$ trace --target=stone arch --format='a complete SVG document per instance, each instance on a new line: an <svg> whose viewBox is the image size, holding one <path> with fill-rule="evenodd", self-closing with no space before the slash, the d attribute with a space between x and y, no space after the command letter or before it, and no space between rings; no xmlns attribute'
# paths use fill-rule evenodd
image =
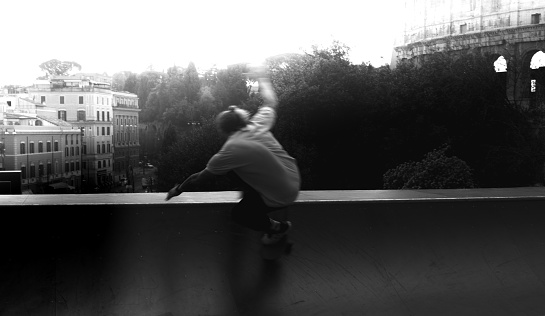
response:
<svg viewBox="0 0 545 316"><path fill-rule="evenodd" d="M545 53L541 50L533 54L529 64L530 72L530 106L545 106Z"/></svg>
<svg viewBox="0 0 545 316"><path fill-rule="evenodd" d="M35 122L35 126L43 126L43 122L40 120L36 120Z"/></svg>
<svg viewBox="0 0 545 316"><path fill-rule="evenodd" d="M504 55L497 53L491 53L487 55L488 63L493 67L497 77L499 77L499 82L501 82L501 87L506 96L508 95L509 91L508 92L509 87L508 83L509 79L509 72L512 69L509 69L508 60Z"/></svg>
<svg viewBox="0 0 545 316"><path fill-rule="evenodd" d="M519 82L521 91L520 95L524 103L530 102L533 96L531 92L531 83L533 79L532 78L536 74L532 72L530 67L531 61L534 56L539 50L537 49L529 49L524 52L521 59L520 70L520 80Z"/></svg>

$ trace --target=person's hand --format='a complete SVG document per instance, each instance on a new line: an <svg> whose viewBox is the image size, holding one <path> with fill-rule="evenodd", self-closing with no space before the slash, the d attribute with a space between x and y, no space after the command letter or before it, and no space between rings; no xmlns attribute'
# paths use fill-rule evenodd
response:
<svg viewBox="0 0 545 316"><path fill-rule="evenodd" d="M251 64L247 64L247 65L249 72L244 74L248 76L248 78L253 80L257 80L260 78L267 78L268 76L268 68L262 64L261 63L253 64L255 63Z"/></svg>
<svg viewBox="0 0 545 316"><path fill-rule="evenodd" d="M178 188L179 185L177 183L173 188L169 190L165 199L167 201L176 196L180 195L182 192L183 191L179 191Z"/></svg>

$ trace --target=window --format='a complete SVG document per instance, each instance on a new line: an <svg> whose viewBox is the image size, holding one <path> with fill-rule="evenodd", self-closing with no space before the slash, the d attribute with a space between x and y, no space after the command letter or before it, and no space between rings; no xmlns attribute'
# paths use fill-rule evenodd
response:
<svg viewBox="0 0 545 316"><path fill-rule="evenodd" d="M46 101L46 97L45 96L41 96L40 98L40 102L41 104L45 104Z"/></svg>
<svg viewBox="0 0 545 316"><path fill-rule="evenodd" d="M111 147L109 143L107 145L107 152L110 153L111 151Z"/></svg>
<svg viewBox="0 0 545 316"><path fill-rule="evenodd" d="M68 157L69 155L69 149L67 146L65 149L65 157Z"/></svg>
<svg viewBox="0 0 545 316"><path fill-rule="evenodd" d="M59 151L59 145L58 141L55 141L54 146L54 151Z"/></svg>
<svg viewBox="0 0 545 316"><path fill-rule="evenodd" d="M75 171L74 164L73 160L70 164L70 169L71 171Z"/></svg>
<svg viewBox="0 0 545 316"><path fill-rule="evenodd" d="M97 132L96 133L98 137L99 135L99 127L97 127Z"/></svg>
<svg viewBox="0 0 545 316"><path fill-rule="evenodd" d="M107 127L107 135L110 135L110 127Z"/></svg>
<svg viewBox="0 0 545 316"><path fill-rule="evenodd" d="M44 175L44 167L42 163L40 163L38 169L38 176L41 177Z"/></svg>
<svg viewBox="0 0 545 316"><path fill-rule="evenodd" d="M69 171L69 162L65 162L65 172L68 173Z"/></svg>
<svg viewBox="0 0 545 316"><path fill-rule="evenodd" d="M26 166L22 165L21 168L22 179L27 179L27 175Z"/></svg>
<svg viewBox="0 0 545 316"><path fill-rule="evenodd" d="M102 144L102 152L105 153L106 153L106 148L105 144Z"/></svg>
<svg viewBox="0 0 545 316"><path fill-rule="evenodd" d="M460 27L460 33L463 34L467 32L467 24L461 24Z"/></svg>
<svg viewBox="0 0 545 316"><path fill-rule="evenodd" d="M101 145L97 144L97 154L101 153L100 152L100 146Z"/></svg>
<svg viewBox="0 0 545 316"><path fill-rule="evenodd" d="M59 110L58 113L58 119L60 119L66 121L66 111L64 110Z"/></svg>
<svg viewBox="0 0 545 316"><path fill-rule="evenodd" d="M78 170L80 170L80 165L79 161L76 161L76 170L75 168L76 172Z"/></svg>
<svg viewBox="0 0 545 316"><path fill-rule="evenodd" d="M40 141L38 144L38 153L42 153L43 151L43 142Z"/></svg>
<svg viewBox="0 0 545 316"><path fill-rule="evenodd" d="M71 135L70 139L71 137L71 141L70 143L72 146L74 142L73 139L74 135Z"/></svg>
<svg viewBox="0 0 545 316"><path fill-rule="evenodd" d="M110 112L107 112L107 121L110 121Z"/></svg>
<svg viewBox="0 0 545 316"><path fill-rule="evenodd" d="M84 101L83 96L79 96L79 104L83 104L83 102L84 104L83 99Z"/></svg>
<svg viewBox="0 0 545 316"><path fill-rule="evenodd" d="M59 99L60 104L64 104L64 100L65 102L64 97L65 96L60 96L60 101Z"/></svg>
<svg viewBox="0 0 545 316"><path fill-rule="evenodd" d="M51 147L51 142L49 141L47 141L46 148L47 152L51 152L52 148Z"/></svg>
<svg viewBox="0 0 545 316"><path fill-rule="evenodd" d="M25 143L21 142L20 145L20 154L24 154L26 153L25 148Z"/></svg>
<svg viewBox="0 0 545 316"><path fill-rule="evenodd" d="M106 135L105 131L105 127L102 127L102 135Z"/></svg>
<svg viewBox="0 0 545 316"><path fill-rule="evenodd" d="M74 156L74 147L71 147L70 150L70 155L73 156Z"/></svg>
<svg viewBox="0 0 545 316"><path fill-rule="evenodd" d="M34 153L34 142L31 142L29 145L29 153L32 154Z"/></svg>
<svg viewBox="0 0 545 316"><path fill-rule="evenodd" d="M83 110L78 110L77 113L77 120L80 121L85 121L86 119L86 112Z"/></svg>
<svg viewBox="0 0 545 316"><path fill-rule="evenodd" d="M76 147L76 155L79 156L80 154L80 147Z"/></svg>
<svg viewBox="0 0 545 316"><path fill-rule="evenodd" d="M102 111L102 121L105 121L105 113L106 112Z"/></svg>
<svg viewBox="0 0 545 316"><path fill-rule="evenodd" d="M33 163L30 167L30 177L33 178L36 176L35 170L35 166Z"/></svg>
<svg viewBox="0 0 545 316"><path fill-rule="evenodd" d="M87 154L86 145L83 145L82 150L82 154Z"/></svg>
<svg viewBox="0 0 545 316"><path fill-rule="evenodd" d="M99 121L100 119L100 111L97 111L97 115L96 120Z"/></svg>
<svg viewBox="0 0 545 316"><path fill-rule="evenodd" d="M539 24L540 22L540 18L541 14L537 13L538 14L532 14L531 17L531 24Z"/></svg>
<svg viewBox="0 0 545 316"><path fill-rule="evenodd" d="M53 173L52 170L52 165L50 161L48 161L47 166L47 174L49 175Z"/></svg>
<svg viewBox="0 0 545 316"><path fill-rule="evenodd" d="M101 161L98 161L98 168L100 169L102 166Z"/></svg>

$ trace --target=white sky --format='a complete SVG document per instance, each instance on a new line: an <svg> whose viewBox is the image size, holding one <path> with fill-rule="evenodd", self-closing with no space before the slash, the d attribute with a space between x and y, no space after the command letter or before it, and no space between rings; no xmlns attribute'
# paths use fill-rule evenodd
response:
<svg viewBox="0 0 545 316"><path fill-rule="evenodd" d="M165 70L172 65L185 66L192 60L198 68L207 68L213 64L223 65L241 62L259 62L270 56L282 53L308 51L312 45L329 46L335 39L350 47L350 57L354 63L371 62L375 67L390 62L394 39L401 32L399 20L402 0L369 2L350 0L323 1L309 0L244 1L240 0L196 0L192 1L166 0L141 1L115 0L76 1L64 0L18 0L2 3L2 17L0 21L0 86L8 84L30 85L36 77L42 75L38 65L51 59L78 62L82 67L82 72L105 72L111 75L119 71L144 72L151 64L155 70Z"/></svg>

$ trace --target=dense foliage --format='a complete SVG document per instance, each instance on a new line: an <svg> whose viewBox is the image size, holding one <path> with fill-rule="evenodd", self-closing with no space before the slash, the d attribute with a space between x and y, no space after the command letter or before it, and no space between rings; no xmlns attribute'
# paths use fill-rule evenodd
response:
<svg viewBox="0 0 545 316"><path fill-rule="evenodd" d="M394 71L385 66L377 68L367 64L355 65L348 60L348 48L335 42L331 47L300 54L273 56L266 61L279 99L278 120L273 132L288 152L297 159L303 177L303 189L382 189L385 173L401 165L404 169L427 154L435 155L442 144L449 144L449 155L457 157L455 161L447 157L436 157L439 164L445 164L445 170L434 173L452 182L465 163L472 172L472 182L461 181L456 186L498 187L532 185L543 180L544 151L542 138L535 127L536 119L544 114L540 111L524 109L506 97L505 77L495 72L489 56L465 55L456 58L446 54L434 54L418 68L409 62L400 63ZM237 104L253 112L260 103L259 95L251 93L244 75L246 65L235 65L223 70L211 69L198 75L194 64L186 68L174 67L163 73L149 71L140 75L124 74L126 91L134 91L139 95L142 112L141 121L155 125L163 149L153 153L158 161L161 189L166 190L192 173L202 169L222 143L213 126L213 116L231 104Z"/></svg>
<svg viewBox="0 0 545 316"><path fill-rule="evenodd" d="M48 78L52 76L67 76L72 69L76 68L81 71L81 66L79 63L70 61L61 61L56 59L52 59L42 63L38 67L46 74L38 79L44 79Z"/></svg>
<svg viewBox="0 0 545 316"><path fill-rule="evenodd" d="M442 148L436 149L426 155L423 160L417 162L409 161L387 171L384 175L384 189L449 189L470 188L474 187L472 172L468 165L462 160L457 157L448 157L446 153L448 146L443 146Z"/></svg>

